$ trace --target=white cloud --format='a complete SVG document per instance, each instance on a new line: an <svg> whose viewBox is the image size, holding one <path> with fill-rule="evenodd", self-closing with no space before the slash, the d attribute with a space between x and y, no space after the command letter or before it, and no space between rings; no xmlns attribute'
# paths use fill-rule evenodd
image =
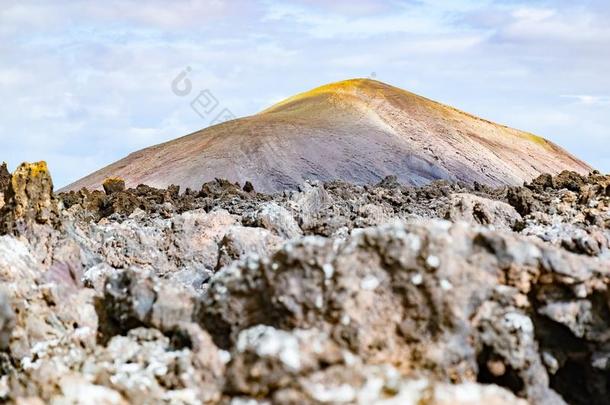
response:
<svg viewBox="0 0 610 405"><path fill-rule="evenodd" d="M376 14L389 11L393 8L392 1L362 0L336 0L332 1L324 0L301 0L295 2L306 7L313 7L320 11L339 13L345 15L359 16L364 15Z"/></svg>
<svg viewBox="0 0 610 405"><path fill-rule="evenodd" d="M606 105L610 106L610 96L588 95L562 95L563 98L573 99L581 104L595 106L606 106Z"/></svg>
<svg viewBox="0 0 610 405"><path fill-rule="evenodd" d="M240 0L173 0L169 2L162 0L150 0L145 2L139 1L107 0L103 2L83 2L85 13L90 16L108 21L130 21L143 24L150 27L170 28L183 30L185 29L201 27L213 21L244 13L252 9L251 2Z"/></svg>
<svg viewBox="0 0 610 405"><path fill-rule="evenodd" d="M7 68L3 69L0 69L0 86L7 87L18 87L24 84L29 81L31 81L33 77L27 71L19 69L13 68Z"/></svg>
<svg viewBox="0 0 610 405"><path fill-rule="evenodd" d="M391 12L382 14L358 15L333 12L327 12L323 10L310 8L285 2L270 3L268 14L264 17L266 21L277 21L292 22L296 29L311 37L320 39L365 38L401 33L438 33L448 32L447 28L436 19L426 14L421 8L413 7L403 7L393 8Z"/></svg>
<svg viewBox="0 0 610 405"><path fill-rule="evenodd" d="M549 8L534 8L529 7L517 9L511 13L512 20L503 30L503 35L507 38L521 40L541 39L561 41L573 43L582 41L607 42L610 38L610 28L607 24L607 19L588 10L576 7L572 8L553 9Z"/></svg>
<svg viewBox="0 0 610 405"><path fill-rule="evenodd" d="M556 10L551 9L539 8L520 8L512 12L512 16L518 20L524 22L530 22L537 23L547 21L551 18L557 14Z"/></svg>

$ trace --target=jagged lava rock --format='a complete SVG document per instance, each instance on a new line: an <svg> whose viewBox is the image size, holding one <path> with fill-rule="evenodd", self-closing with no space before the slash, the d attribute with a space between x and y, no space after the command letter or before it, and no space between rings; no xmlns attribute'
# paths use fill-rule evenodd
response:
<svg viewBox="0 0 610 405"><path fill-rule="evenodd" d="M22 164L13 173L4 197L5 203L0 212L0 234L13 233L21 233L30 223L34 223L58 227L60 223L57 202L53 196L53 184L45 161L32 164Z"/></svg>
<svg viewBox="0 0 610 405"><path fill-rule="evenodd" d="M558 176L542 176L523 186L510 188L440 181L421 187L404 186L390 178L372 187L335 181L305 183L295 190L270 195L244 191L234 182L217 179L181 194L176 186L158 189L142 185L109 194L84 190L53 196L50 187L27 186L29 200L11 200L1 219L13 218L16 206L32 207L17 232L0 236L0 280L5 297L0 299L0 342L6 342L0 353L0 397L9 403L77 403L84 398L101 404L154 403L385 404L497 404L606 404L610 391L608 381L610 313L608 302L610 275L610 176L564 173ZM36 208L56 201L59 227L53 221L37 220ZM14 173L26 184L43 184L26 170Z"/></svg>
<svg viewBox="0 0 610 405"><path fill-rule="evenodd" d="M8 171L6 163L2 163L0 166L0 210L4 205L4 194L6 191L9 185L11 177L10 172Z"/></svg>
<svg viewBox="0 0 610 405"><path fill-rule="evenodd" d="M104 180L102 184L105 193L109 195L112 194L126 190L125 189L125 181L121 178L116 177L112 177Z"/></svg>

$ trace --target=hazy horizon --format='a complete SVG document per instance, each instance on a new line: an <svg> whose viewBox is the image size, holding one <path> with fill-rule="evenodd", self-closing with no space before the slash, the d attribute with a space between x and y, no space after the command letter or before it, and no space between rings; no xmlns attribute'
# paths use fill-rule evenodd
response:
<svg viewBox="0 0 610 405"><path fill-rule="evenodd" d="M0 94L4 101L0 110L1 161L6 159L12 169L22 161L47 160L57 189L136 150L190 133L210 125L214 120L254 114L287 97L327 83L357 77L368 77L396 86L493 121L545 137L604 172L610 172L610 79L606 73L610 67L610 26L610 4L602 1L466 1L444 2L436 0L410 1L339 0L328 4L322 0L264 1L179 0L168 4L159 0L143 3L112 0L102 3L63 0L45 1L8 1L0 8ZM196 113L190 103L200 95L215 108ZM178 87L171 84L182 74Z"/></svg>

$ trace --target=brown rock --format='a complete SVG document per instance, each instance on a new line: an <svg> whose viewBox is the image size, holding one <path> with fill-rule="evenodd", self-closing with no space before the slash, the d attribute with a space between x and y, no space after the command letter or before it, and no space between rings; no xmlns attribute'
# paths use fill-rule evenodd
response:
<svg viewBox="0 0 610 405"><path fill-rule="evenodd" d="M8 187L11 177L10 172L8 171L6 163L2 163L0 166L0 194L4 193Z"/></svg>
<svg viewBox="0 0 610 405"><path fill-rule="evenodd" d="M0 234L12 233L21 234L32 224L50 225L58 229L60 225L58 204L53 195L53 183L45 161L31 164L24 163L17 168L12 176L5 195L5 204L0 213Z"/></svg>
<svg viewBox="0 0 610 405"><path fill-rule="evenodd" d="M520 187L510 187L507 192L508 203L514 207L521 216L525 216L529 214L534 211L539 210L540 206L540 202L536 200L534 193L530 190L526 188Z"/></svg>
<svg viewBox="0 0 610 405"><path fill-rule="evenodd" d="M238 185L230 182L226 180L217 178L213 181L207 182L203 184L199 195L203 197L215 197L231 195L238 195L241 191Z"/></svg>
<svg viewBox="0 0 610 405"><path fill-rule="evenodd" d="M536 178L532 180L530 187L537 189L535 190L543 191L546 189L552 188L554 187L553 182L553 176L547 173L545 173Z"/></svg>
<svg viewBox="0 0 610 405"><path fill-rule="evenodd" d="M108 196L109 195L126 190L125 189L125 182L122 178L116 177L112 177L105 179L102 185L105 192Z"/></svg>
<svg viewBox="0 0 610 405"><path fill-rule="evenodd" d="M571 191L578 192L585 183L585 178L579 174L575 172L571 171L563 171L553 179L553 184L556 189L567 189Z"/></svg>

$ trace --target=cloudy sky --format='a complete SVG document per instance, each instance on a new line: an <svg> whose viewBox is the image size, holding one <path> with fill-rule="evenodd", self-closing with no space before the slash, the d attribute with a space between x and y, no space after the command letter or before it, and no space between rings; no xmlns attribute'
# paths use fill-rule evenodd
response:
<svg viewBox="0 0 610 405"><path fill-rule="evenodd" d="M225 108L237 116L252 114L287 96L327 83L353 77L373 77L492 120L548 137L603 171L610 172L610 4L607 0L572 1L502 0L387 0L183 0L163 1L0 0L0 158L14 167L22 161L48 160L57 186L62 186L135 150L209 126L216 114L198 116L190 107L192 97L207 89L219 102L218 112ZM183 71L193 88L187 97L172 92L172 81Z"/></svg>

